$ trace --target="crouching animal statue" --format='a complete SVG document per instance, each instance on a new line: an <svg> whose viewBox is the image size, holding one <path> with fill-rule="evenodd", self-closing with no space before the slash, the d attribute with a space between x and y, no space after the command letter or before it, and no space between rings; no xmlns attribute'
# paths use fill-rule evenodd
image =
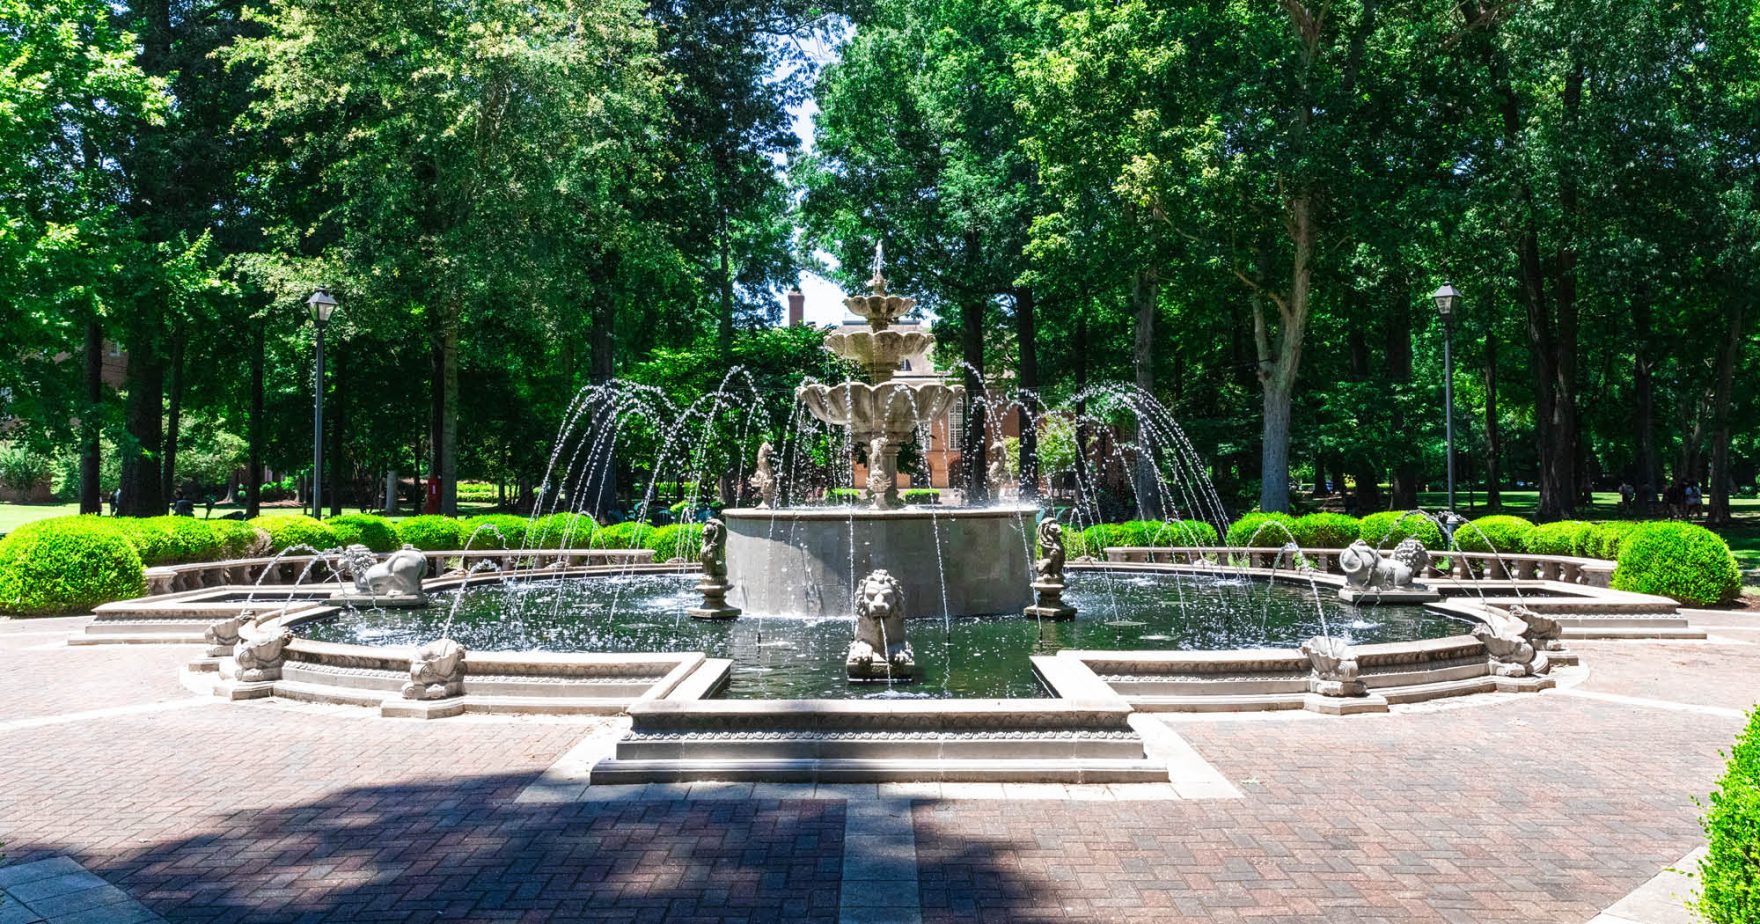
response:
<svg viewBox="0 0 1760 924"><path fill-rule="evenodd" d="M459 695L462 691L463 668L467 651L452 640L443 638L429 642L418 650L410 665L410 680L403 685L401 692L402 698L414 700L429 700L442 699Z"/></svg>
<svg viewBox="0 0 1760 924"><path fill-rule="evenodd" d="M1430 554L1416 538L1407 538L1396 545L1389 558L1384 559L1364 540L1358 539L1340 553L1338 561L1349 585L1355 588L1373 590L1401 590L1414 588L1417 578L1422 576L1430 565Z"/></svg>
<svg viewBox="0 0 1760 924"><path fill-rule="evenodd" d="M856 619L856 636L849 648L846 660L846 670L850 680L863 681L910 680L914 675L914 656L905 635L904 600L901 583L884 570L876 570L865 577L858 586L854 600Z"/></svg>
<svg viewBox="0 0 1760 924"><path fill-rule="evenodd" d="M234 651L233 657L236 667L236 679L242 682L251 683L279 680L286 657L286 646L292 641L293 635L291 630L284 628L261 637L241 639Z"/></svg>

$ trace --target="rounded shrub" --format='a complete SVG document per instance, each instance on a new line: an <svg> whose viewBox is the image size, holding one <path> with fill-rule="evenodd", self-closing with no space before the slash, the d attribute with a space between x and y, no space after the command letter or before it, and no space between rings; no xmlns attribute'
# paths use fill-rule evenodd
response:
<svg viewBox="0 0 1760 924"><path fill-rule="evenodd" d="M1592 557L1617 562L1624 541L1645 524L1638 521L1615 520L1598 522L1590 539L1590 551L1584 553Z"/></svg>
<svg viewBox="0 0 1760 924"><path fill-rule="evenodd" d="M1686 605L1711 606L1733 598L1740 590L1740 573L1734 558L1724 540L1711 531L1697 525L1683 522L1661 521L1643 524L1622 542L1611 584L1616 589L1670 597Z"/></svg>
<svg viewBox="0 0 1760 924"><path fill-rule="evenodd" d="M530 548L558 549L563 548L582 548L594 545L593 539L598 526L591 516L577 513L559 512L542 517L528 525L525 540Z"/></svg>
<svg viewBox="0 0 1760 924"><path fill-rule="evenodd" d="M1220 538L1214 525L1201 520L1183 519L1162 521L1132 521L1131 525L1137 529L1133 544L1157 547L1217 546Z"/></svg>
<svg viewBox="0 0 1760 924"><path fill-rule="evenodd" d="M1239 547L1279 548L1291 542L1295 530L1296 520L1287 514L1275 513L1251 512L1242 516L1229 527L1225 539L1227 546Z"/></svg>
<svg viewBox="0 0 1760 924"><path fill-rule="evenodd" d="M378 553L394 551L399 547L399 538L396 526L388 519L379 516L363 514L350 514L331 518L323 522L335 533L338 544L346 546L358 544Z"/></svg>
<svg viewBox="0 0 1760 924"><path fill-rule="evenodd" d="M218 560L225 557L221 541L208 522L188 517L162 516L147 518L118 518L114 525L134 546L144 565L149 567L176 564Z"/></svg>
<svg viewBox="0 0 1760 924"><path fill-rule="evenodd" d="M627 521L599 528L593 535L592 546L597 548L614 549L623 549L646 548L647 536L658 528L639 521Z"/></svg>
<svg viewBox="0 0 1760 924"><path fill-rule="evenodd" d="M1406 538L1416 538L1429 550L1446 550L1447 542L1441 529L1433 520L1421 514L1397 511L1382 511L1361 518L1358 537L1377 549L1390 549Z"/></svg>
<svg viewBox="0 0 1760 924"><path fill-rule="evenodd" d="M1068 554L1085 555L1100 559L1105 558L1105 549L1110 546L1123 546L1140 544L1133 540L1132 532L1126 524L1101 523L1090 526L1081 531L1078 545L1082 551ZM1070 533L1066 530L1066 546L1069 545L1067 538Z"/></svg>
<svg viewBox="0 0 1760 924"><path fill-rule="evenodd" d="M219 546L221 559L240 559L262 556L270 547L270 538L267 533L242 520L207 520Z"/></svg>
<svg viewBox="0 0 1760 924"><path fill-rule="evenodd" d="M487 514L461 520L463 542L473 549L520 549L526 546L529 518L511 514Z"/></svg>
<svg viewBox="0 0 1760 924"><path fill-rule="evenodd" d="M1573 556L1591 554L1590 550L1595 546L1595 525L1585 521L1565 520L1537 525L1527 536L1527 551L1534 554Z"/></svg>
<svg viewBox="0 0 1760 924"><path fill-rule="evenodd" d="M1453 537L1462 551L1509 554L1526 552L1528 539L1536 527L1532 522L1520 517L1505 515L1492 515L1472 520L1455 528Z"/></svg>
<svg viewBox="0 0 1760 924"><path fill-rule="evenodd" d="M1296 519L1293 529L1297 543L1304 549L1341 549L1348 546L1357 539L1360 533L1361 525L1358 519L1344 514L1320 512L1305 515Z"/></svg>
<svg viewBox="0 0 1760 924"><path fill-rule="evenodd" d="M701 548L703 528L701 524L670 524L654 528L646 532L641 546L654 550L654 560L660 562L670 561L676 558L692 559Z"/></svg>
<svg viewBox="0 0 1760 924"><path fill-rule="evenodd" d="M1699 864L1700 895L1696 906L1705 919L1716 924L1748 924L1760 920L1760 707L1750 712L1747 725L1729 754L1729 765L1712 794L1702 824L1707 836L1707 852Z"/></svg>
<svg viewBox="0 0 1760 924"><path fill-rule="evenodd" d="M19 615L52 615L87 611L98 604L144 595L146 588L142 558L122 531L95 516L56 517L27 524L0 539L0 613Z"/></svg>
<svg viewBox="0 0 1760 924"><path fill-rule="evenodd" d="M314 549L323 550L338 547L337 535L327 525L311 517L301 514L274 514L261 516L247 522L252 526L262 530L268 534L269 539L267 552L278 553L296 546L308 546Z"/></svg>
<svg viewBox="0 0 1760 924"><path fill-rule="evenodd" d="M462 549L465 533L457 519L440 515L422 515L397 522L397 534L401 543L410 545L422 551L446 551Z"/></svg>

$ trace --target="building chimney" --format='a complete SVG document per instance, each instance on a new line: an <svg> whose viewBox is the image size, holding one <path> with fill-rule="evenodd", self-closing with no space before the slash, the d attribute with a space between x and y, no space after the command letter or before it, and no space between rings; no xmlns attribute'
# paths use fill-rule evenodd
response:
<svg viewBox="0 0 1760 924"><path fill-rule="evenodd" d="M788 310L788 325L797 326L802 324L804 320L804 294L798 289L794 289L787 292Z"/></svg>

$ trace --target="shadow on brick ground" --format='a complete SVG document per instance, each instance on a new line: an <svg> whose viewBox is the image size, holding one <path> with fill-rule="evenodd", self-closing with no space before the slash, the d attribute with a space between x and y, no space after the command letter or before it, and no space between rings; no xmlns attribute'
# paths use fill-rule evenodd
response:
<svg viewBox="0 0 1760 924"><path fill-rule="evenodd" d="M513 798L532 776L463 778L455 783L354 788L313 802L259 809L244 807L274 795L240 792L237 811L208 819L199 834L143 846L132 852L75 857L173 922L500 921L830 922L837 920L844 822L844 804L830 800L685 801L516 803ZM15 843L14 856L50 853L52 845Z"/></svg>

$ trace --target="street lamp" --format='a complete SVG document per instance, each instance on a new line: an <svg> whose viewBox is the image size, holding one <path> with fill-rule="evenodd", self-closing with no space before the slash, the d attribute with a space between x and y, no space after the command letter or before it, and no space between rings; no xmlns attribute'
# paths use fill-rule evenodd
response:
<svg viewBox="0 0 1760 924"><path fill-rule="evenodd" d="M315 329L314 422L314 463L312 485L312 506L314 519L322 519L323 425L324 357L324 328L338 307L337 301L324 287L320 287L305 301Z"/></svg>
<svg viewBox="0 0 1760 924"><path fill-rule="evenodd" d="M1460 294L1452 285L1445 283L1433 293L1432 298L1443 323L1444 331L1444 357L1445 419L1447 451L1447 509L1453 515L1456 506L1455 491L1455 456L1454 433L1452 418L1452 364L1451 347L1453 315L1460 299Z"/></svg>

